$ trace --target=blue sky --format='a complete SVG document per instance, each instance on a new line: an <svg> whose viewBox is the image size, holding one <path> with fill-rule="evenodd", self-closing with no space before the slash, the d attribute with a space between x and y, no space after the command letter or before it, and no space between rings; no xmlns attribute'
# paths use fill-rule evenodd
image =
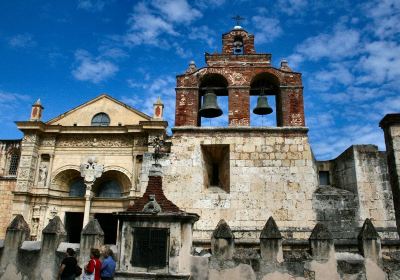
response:
<svg viewBox="0 0 400 280"><path fill-rule="evenodd" d="M312 148L317 159L333 159L353 144L374 144L384 151L384 138L378 123L385 113L400 112L400 0L342 1L278 0L274 1L172 0L129 1L125 0L74 0L54 1L0 1L0 139L20 138L21 134L15 127L14 120L28 120L32 103L39 97L45 109L43 120L48 120L105 92L118 99L148 114L152 115L152 104L160 95L165 103L165 113L171 127L174 123L175 89L175 76L184 72L190 60L194 60L199 68L204 66L204 52L221 52L221 33L229 32L235 24L231 17L239 14L246 19L241 24L246 30L255 35L256 51L260 53L272 53L273 65L278 67L281 60L286 58L294 71L303 73L306 124L310 129L309 135ZM226 123L226 100L220 100L225 116L218 120L211 120L211 126ZM274 124L273 115L263 119L253 119L252 124Z"/></svg>

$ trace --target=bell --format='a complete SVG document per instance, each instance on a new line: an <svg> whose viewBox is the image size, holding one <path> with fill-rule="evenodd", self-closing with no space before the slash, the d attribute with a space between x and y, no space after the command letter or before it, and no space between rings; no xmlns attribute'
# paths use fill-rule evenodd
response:
<svg viewBox="0 0 400 280"><path fill-rule="evenodd" d="M219 107L217 103L217 97L215 93L211 90L207 90L203 97L203 101L202 106L199 111L201 117L209 118L213 118L221 116L223 112L222 111Z"/></svg>
<svg viewBox="0 0 400 280"><path fill-rule="evenodd" d="M241 54L243 50L242 47L243 47L243 43L239 40L236 40L236 42L235 40L233 44L234 48L234 54Z"/></svg>
<svg viewBox="0 0 400 280"><path fill-rule="evenodd" d="M273 109L269 106L267 98L268 97L264 95L260 95L257 100L257 106L253 109L253 113L259 115L265 115L269 114L273 112Z"/></svg>

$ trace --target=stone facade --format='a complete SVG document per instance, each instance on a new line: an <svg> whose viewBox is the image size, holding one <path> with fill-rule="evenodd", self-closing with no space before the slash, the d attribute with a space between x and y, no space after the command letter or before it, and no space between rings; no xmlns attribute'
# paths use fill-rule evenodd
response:
<svg viewBox="0 0 400 280"><path fill-rule="evenodd" d="M119 253L116 279L381 279L400 276L398 252L400 225L400 114L389 114L379 124L384 129L387 151L379 151L374 145L356 145L350 147L335 159L320 162L314 158L309 141L304 112L301 73L293 72L285 60L278 68L271 65L271 54L255 53L254 36L237 26L222 36L223 46L221 54L206 54L206 67L198 69L192 61L185 73L177 76L175 126L170 137L166 135L167 124L163 119L163 103L158 99L154 104L154 115L150 117L104 94L47 122L41 120L43 108L39 100L33 105L30 120L16 123L24 135L22 140L0 142L0 192L3 209L11 209L0 214L0 254L1 260L0 279L52 279L67 246L78 249L81 264L87 259L90 248L111 245ZM133 231L145 228L160 230L169 237L165 256L168 263L155 269L132 260L135 246ZM228 127L205 127L199 111L205 91L213 91L217 97L228 96ZM276 127L251 127L250 97L263 95L275 97ZM153 176L151 171L154 161L162 166L162 175ZM34 268L28 272L23 266L30 262ZM193 213L189 220L185 213Z"/></svg>

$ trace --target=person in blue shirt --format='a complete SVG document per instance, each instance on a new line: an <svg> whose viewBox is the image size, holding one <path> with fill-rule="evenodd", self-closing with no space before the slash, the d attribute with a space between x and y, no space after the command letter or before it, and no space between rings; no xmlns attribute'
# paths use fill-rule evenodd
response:
<svg viewBox="0 0 400 280"><path fill-rule="evenodd" d="M101 279L104 280L113 280L114 275L116 266L116 263L114 259L113 252L110 248L107 248L104 252L104 259L102 263L101 274Z"/></svg>

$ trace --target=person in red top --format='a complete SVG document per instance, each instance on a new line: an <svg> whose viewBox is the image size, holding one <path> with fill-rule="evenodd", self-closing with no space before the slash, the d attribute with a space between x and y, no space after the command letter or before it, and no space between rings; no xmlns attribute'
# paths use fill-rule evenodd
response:
<svg viewBox="0 0 400 280"><path fill-rule="evenodd" d="M101 280L100 276L101 274L101 270L102 264L99 258L100 258L100 251L97 249L92 247L90 255L90 259L88 263L84 268L87 273L93 273L94 270L95 275L94 280Z"/></svg>

